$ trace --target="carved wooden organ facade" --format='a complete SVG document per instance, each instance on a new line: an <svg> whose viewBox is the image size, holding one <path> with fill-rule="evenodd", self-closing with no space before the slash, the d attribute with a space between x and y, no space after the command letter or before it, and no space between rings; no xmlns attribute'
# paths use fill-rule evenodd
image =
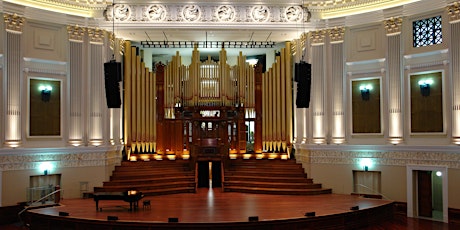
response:
<svg viewBox="0 0 460 230"><path fill-rule="evenodd" d="M247 63L241 51L235 66L228 66L225 48L219 51L219 61L207 60L201 63L198 49L194 48L190 66L182 65L178 51L169 63L155 65L155 71L151 71L146 67L138 53L138 48L127 41L125 45L124 66L124 142L128 156L137 155L172 156L180 158L208 159L213 160L224 157L237 157L244 154L258 154L287 155L291 144L292 130L292 67L289 42L281 51L272 67L264 74L260 65L253 66Z"/></svg>

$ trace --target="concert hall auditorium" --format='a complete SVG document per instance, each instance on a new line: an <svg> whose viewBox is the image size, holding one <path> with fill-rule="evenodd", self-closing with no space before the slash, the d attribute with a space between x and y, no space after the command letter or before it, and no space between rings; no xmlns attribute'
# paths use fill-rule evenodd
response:
<svg viewBox="0 0 460 230"><path fill-rule="evenodd" d="M258 0L254 1L170 0L0 0L0 11L4 19L0 27L0 229L10 230L155 229L237 229L241 230L330 229L460 229L460 0Z"/></svg>

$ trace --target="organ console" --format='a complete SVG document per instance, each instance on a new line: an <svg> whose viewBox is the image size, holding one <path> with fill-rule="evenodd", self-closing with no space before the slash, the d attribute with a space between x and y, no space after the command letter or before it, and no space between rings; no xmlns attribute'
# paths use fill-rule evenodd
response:
<svg viewBox="0 0 460 230"><path fill-rule="evenodd" d="M213 61L210 57L202 63L197 46L193 49L191 64L187 66L182 64L182 59L178 51L169 63L156 65L154 72L145 67L139 56L138 47L132 47L130 42L126 41L125 53L124 86L125 142L128 158L130 154L152 153L160 155L168 149L180 158L184 155L197 158L202 157L220 158L228 156L230 151L236 151L236 155L251 152L287 153L291 144L292 123L292 83L290 43L286 42L286 47L282 49L274 64L266 73L262 73L261 66L248 64L244 55L240 52L235 66L228 65L226 49L221 48L218 61ZM249 134L246 127L252 121L254 144L247 144Z"/></svg>

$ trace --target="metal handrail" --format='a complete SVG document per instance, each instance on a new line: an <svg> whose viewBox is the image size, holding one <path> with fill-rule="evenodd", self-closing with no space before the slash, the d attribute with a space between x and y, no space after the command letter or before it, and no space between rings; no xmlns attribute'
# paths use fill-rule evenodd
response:
<svg viewBox="0 0 460 230"><path fill-rule="evenodd" d="M29 208L33 206L33 204L38 203L57 193L62 191L62 189L57 189L59 190L56 190L48 194L33 202L18 213L18 218L20 222L24 225L24 223L21 217L22 213L23 213L29 209Z"/></svg>

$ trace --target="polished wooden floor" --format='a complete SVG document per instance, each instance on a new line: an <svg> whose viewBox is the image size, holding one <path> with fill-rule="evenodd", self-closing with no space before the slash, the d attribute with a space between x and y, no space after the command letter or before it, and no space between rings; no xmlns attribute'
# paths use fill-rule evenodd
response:
<svg viewBox="0 0 460 230"><path fill-rule="evenodd" d="M103 211L96 211L94 199L63 199L59 207L30 210L32 212L58 216L60 212L67 212L72 218L95 219L106 220L108 216L116 216L122 221L167 222L170 217L178 218L179 222L186 223L245 222L251 216L258 216L259 221L281 219L302 218L306 212L315 212L317 216L330 215L346 212L350 212L350 207L357 206L363 209L391 203L390 201L363 198L356 196L332 194L309 196L269 195L221 192L219 188L210 189L200 188L196 194L180 194L146 197L151 203L151 207L143 209L141 200L139 210L130 212L128 203L121 201L100 201L99 206ZM449 225L440 222L408 218L398 215L395 219L379 225L369 227L368 229L449 229ZM11 225L1 229L20 229L22 228Z"/></svg>

